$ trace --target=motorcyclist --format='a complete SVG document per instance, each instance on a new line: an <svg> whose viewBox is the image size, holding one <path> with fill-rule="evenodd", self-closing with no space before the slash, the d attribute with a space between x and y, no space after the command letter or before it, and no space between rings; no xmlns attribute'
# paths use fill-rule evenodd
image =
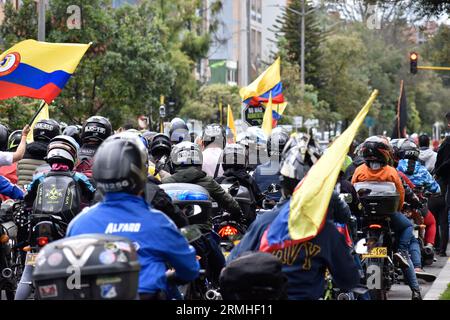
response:
<svg viewBox="0 0 450 320"><path fill-rule="evenodd" d="M68 136L60 135L55 137L50 141L46 158L47 163L52 167L49 172L42 174L35 175L32 182L27 186L27 193L25 197L25 202L28 207L32 206L38 196L38 189L40 184L45 183L45 178L52 176L69 176L76 182L80 189L81 201L78 208L81 209L89 205L93 199L95 191L95 189L84 174L72 171L77 160L77 156L79 149L79 147L75 140Z"/></svg>
<svg viewBox="0 0 450 320"><path fill-rule="evenodd" d="M202 162L202 154L199 146L191 142L185 141L174 146L170 156L175 172L169 177L162 178L162 183L191 183L199 185L205 188L213 199L217 202L219 206L232 215L232 218L240 218L242 213L238 203L211 177L201 170Z"/></svg>
<svg viewBox="0 0 450 320"><path fill-rule="evenodd" d="M430 148L430 139L428 135L426 134L421 134L418 139L420 152L419 159L422 163L430 173L434 170L435 165L437 156L437 153Z"/></svg>
<svg viewBox="0 0 450 320"><path fill-rule="evenodd" d="M17 170L18 180L18 186L24 187L32 182L36 168L46 163L45 159L44 159L47 154L47 148L50 140L60 134L60 127L57 121L50 119L45 120L41 120L37 122L33 130L33 142L27 145L25 154L22 160L18 162Z"/></svg>
<svg viewBox="0 0 450 320"><path fill-rule="evenodd" d="M12 164L0 167L0 176L2 176L8 179L11 183L16 184L17 184L18 180L17 173L17 162L13 162ZM10 152L15 152L17 149L22 139L22 131L20 130L16 130L10 134L8 138L7 151Z"/></svg>
<svg viewBox="0 0 450 320"><path fill-rule="evenodd" d="M226 133L225 129L221 126L217 124L209 124L204 128L202 138L202 147L203 159L202 170L209 176L215 178L219 177L223 175L223 169L220 164L221 162L222 152L225 147L226 143Z"/></svg>
<svg viewBox="0 0 450 320"><path fill-rule="evenodd" d="M93 158L95 153L97 149L104 140L112 134L112 128L111 124L107 118L100 116L92 116L86 120L83 126L81 133L81 138L82 144L78 156L78 162L75 167L74 171L79 172L85 174L88 178L92 178L92 174Z"/></svg>
<svg viewBox="0 0 450 320"><path fill-rule="evenodd" d="M149 172L144 191L144 197L147 203L151 204L154 208L163 212L180 228L188 225L188 219L184 214L177 206L173 204L169 195L165 193L165 191L158 186L162 183L158 179ZM137 145L141 150L143 152L147 153L147 149L143 144L143 139L135 133L129 131L125 131L108 137L105 141L108 141L118 139L122 139L130 141Z"/></svg>
<svg viewBox="0 0 450 320"><path fill-rule="evenodd" d="M160 133L154 136L149 146L150 161L153 165L154 169L150 174L155 175L159 174L161 176L169 176L173 169L171 166L170 158L170 154L172 149L172 145L169 137L164 134ZM150 171L152 171L150 167Z"/></svg>
<svg viewBox="0 0 450 320"><path fill-rule="evenodd" d="M327 219L321 232L314 238L304 243L286 247L271 253L280 258L289 255L288 252L297 252L289 262L283 261L283 272L288 276L288 299L317 300L322 296L325 285L325 270L329 269L337 286L343 289L351 289L357 286L360 280L359 272L347 246L344 238L329 219L332 216L349 216L348 206L340 200L335 192L334 197L341 203L337 206L330 202ZM265 250L265 246L268 229L275 218L284 210L289 210L291 197L298 183L306 174L310 167L305 161L305 153L299 148L295 146L286 152L280 171L282 192L283 196L279 203L271 212L265 213L257 217L241 241L230 254L227 262L234 260L246 251ZM304 247L318 246L317 254L309 258L310 263L306 264L307 254L300 248ZM343 215L337 212L344 209Z"/></svg>
<svg viewBox="0 0 450 320"><path fill-rule="evenodd" d="M147 179L147 172L148 154L142 151L138 145L128 140L122 139L113 139L101 145L94 157L93 176L99 187L103 188L106 192L104 200L97 205L84 211L75 218L69 226L67 233L68 237L82 234L93 233L115 234L128 238L136 243L138 257L141 266L138 292L141 299L151 300L167 298L167 294L170 290L166 278L167 264L175 269L176 277L186 282L194 280L198 276L199 266L194 248L190 246L171 220L160 211L152 209L142 196Z"/></svg>
<svg viewBox="0 0 450 320"><path fill-rule="evenodd" d="M253 176L260 190L264 191L268 190L268 189L271 184L278 184L280 179L279 168L280 168L281 156L283 150L286 144L289 139L288 133L283 130L279 130L278 131L276 127L272 132L267 142L267 152L270 160L258 166L257 166L253 174ZM275 203L279 201L281 197L281 191L276 193L268 194L266 196L266 201L271 201Z"/></svg>
<svg viewBox="0 0 450 320"><path fill-rule="evenodd" d="M392 150L384 137L373 136L366 139L362 147L362 153L365 163L356 168L352 178L352 183L368 181L393 182L400 196L398 211L391 217L391 224L396 235L398 248L398 252L394 254L394 258L398 261L401 266L412 292L412 300L421 300L420 288L414 271L413 264L408 253L411 241L414 241L413 227L411 222L400 211L403 205L405 197L405 190L396 169L387 164L392 160Z"/></svg>
<svg viewBox="0 0 450 320"><path fill-rule="evenodd" d="M250 176L246 170L248 162L246 155L245 149L242 145L236 144L229 144L223 149L222 163L222 167L224 171L223 175L216 178L215 180L220 184L232 184L238 182L240 186L246 187L249 191L251 206L247 212L243 212L248 223L252 222L255 218L256 214L256 209L262 207L262 204L265 197L261 192L258 186L252 176Z"/></svg>

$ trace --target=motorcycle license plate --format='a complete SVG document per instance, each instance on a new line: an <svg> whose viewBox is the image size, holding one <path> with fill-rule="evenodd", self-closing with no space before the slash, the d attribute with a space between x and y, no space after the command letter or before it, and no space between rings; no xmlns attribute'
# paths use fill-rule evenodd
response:
<svg viewBox="0 0 450 320"><path fill-rule="evenodd" d="M27 253L26 258L25 265L35 266L36 264L36 258L38 254L39 253Z"/></svg>
<svg viewBox="0 0 450 320"><path fill-rule="evenodd" d="M367 254L363 254L362 257L365 258L387 258L387 247L375 247L371 249L371 251Z"/></svg>

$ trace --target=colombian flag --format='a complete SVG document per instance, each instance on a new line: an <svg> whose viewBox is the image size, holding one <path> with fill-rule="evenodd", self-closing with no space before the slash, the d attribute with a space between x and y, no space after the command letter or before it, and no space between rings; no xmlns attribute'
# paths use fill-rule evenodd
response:
<svg viewBox="0 0 450 320"><path fill-rule="evenodd" d="M26 40L19 43L0 55L0 100L21 96L45 100L49 105L59 94L75 70L79 62L91 44L65 44L40 42L33 40Z"/></svg>
<svg viewBox="0 0 450 320"><path fill-rule="evenodd" d="M280 104L284 102L283 87L281 82L280 67L281 58L277 58L277 60L267 69L254 81L246 87L241 88L240 93L243 102L250 105L254 106L258 106L262 103L266 103L269 101L270 93L272 96L272 104Z"/></svg>
<svg viewBox="0 0 450 320"><path fill-rule="evenodd" d="M315 165L311 168L306 176L299 184L290 200L281 209L278 215L263 235L261 240L260 251L270 252L291 246L314 238L322 229L326 220L327 209L342 165L347 155L349 147L375 99L378 93L376 89L369 99L351 124L335 141L325 152Z"/></svg>

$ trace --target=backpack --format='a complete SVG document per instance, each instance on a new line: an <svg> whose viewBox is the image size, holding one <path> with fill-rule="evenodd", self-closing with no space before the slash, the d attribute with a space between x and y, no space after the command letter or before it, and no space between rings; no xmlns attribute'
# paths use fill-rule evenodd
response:
<svg viewBox="0 0 450 320"><path fill-rule="evenodd" d="M74 178L75 172L50 172L45 175L43 181L38 185L37 194L33 204L33 213L36 214L51 215L60 216L65 223L69 223L81 210L81 188Z"/></svg>

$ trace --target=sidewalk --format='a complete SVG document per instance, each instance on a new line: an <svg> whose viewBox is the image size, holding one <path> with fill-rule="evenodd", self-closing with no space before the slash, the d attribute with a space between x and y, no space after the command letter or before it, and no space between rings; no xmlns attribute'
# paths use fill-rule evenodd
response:
<svg viewBox="0 0 450 320"><path fill-rule="evenodd" d="M450 258L449 256L445 265L442 269L437 278L433 283L432 287L428 290L427 294L425 295L423 299L426 300L439 300L440 295L445 291L447 287L450 282Z"/></svg>

